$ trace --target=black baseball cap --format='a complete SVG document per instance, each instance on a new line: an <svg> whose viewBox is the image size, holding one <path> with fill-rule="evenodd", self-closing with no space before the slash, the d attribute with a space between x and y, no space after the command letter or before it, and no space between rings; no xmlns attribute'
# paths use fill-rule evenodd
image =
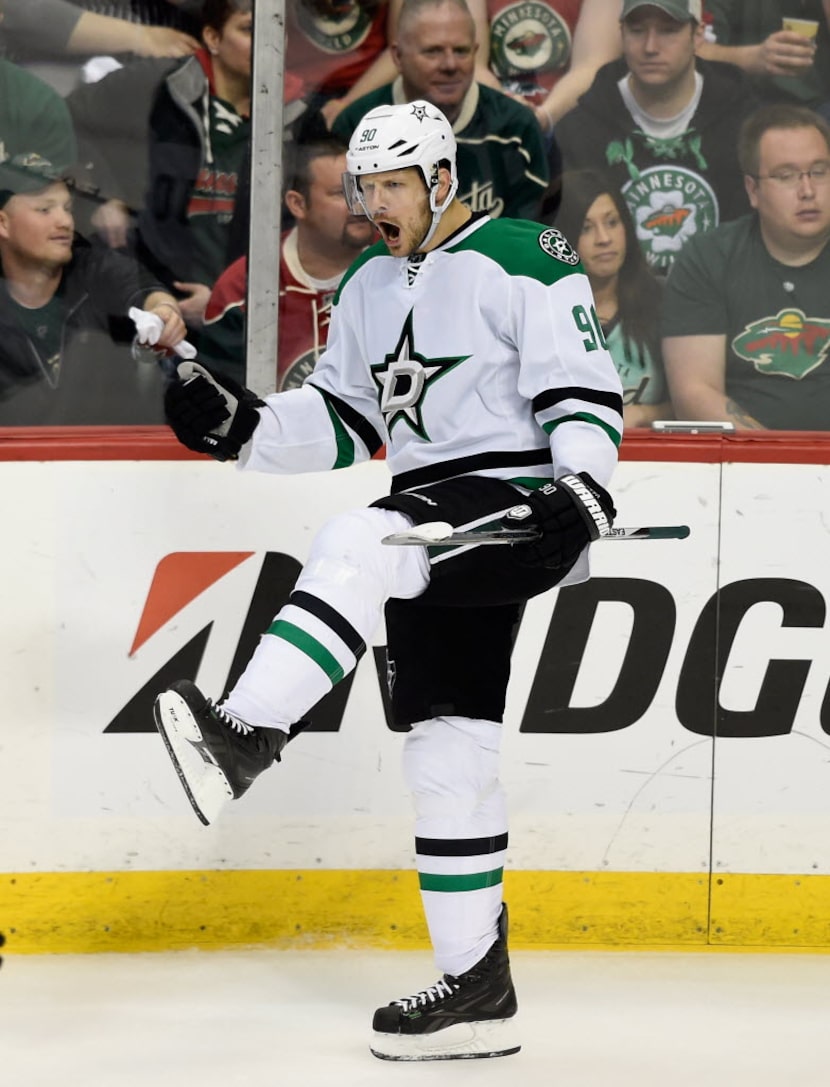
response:
<svg viewBox="0 0 830 1087"><path fill-rule="evenodd" d="M70 183L70 177L67 171L62 171L37 153L17 155L0 163L0 209L2 209L11 197L15 195L38 192L59 181Z"/></svg>

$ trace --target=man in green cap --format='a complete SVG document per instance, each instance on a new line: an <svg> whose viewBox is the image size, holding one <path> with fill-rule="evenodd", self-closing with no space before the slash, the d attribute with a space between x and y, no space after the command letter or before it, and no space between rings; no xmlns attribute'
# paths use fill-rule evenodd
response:
<svg viewBox="0 0 830 1087"><path fill-rule="evenodd" d="M624 0L621 18L623 58L602 67L576 108L563 118L556 128L564 165L567 170L588 168L604 170L624 195L636 224L638 239L653 271L664 275L689 239L747 211L747 205L735 153L740 122L756 105L745 76L734 66L700 60L695 53L703 39L701 0Z"/></svg>

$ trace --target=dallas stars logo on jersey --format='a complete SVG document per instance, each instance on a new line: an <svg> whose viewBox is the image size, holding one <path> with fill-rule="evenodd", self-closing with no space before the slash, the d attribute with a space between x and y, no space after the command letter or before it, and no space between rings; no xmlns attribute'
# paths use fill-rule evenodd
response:
<svg viewBox="0 0 830 1087"><path fill-rule="evenodd" d="M830 319L808 318L801 309L780 310L774 317L765 317L747 326L744 331L733 339L732 348L738 356L752 363L759 373L780 375L799 380L823 363L830 349Z"/></svg>
<svg viewBox="0 0 830 1087"><path fill-rule="evenodd" d="M559 230L551 228L541 233L538 239L538 243L542 250L550 256L572 267L579 263L580 258L578 253Z"/></svg>
<svg viewBox="0 0 830 1087"><path fill-rule="evenodd" d="M469 355L429 359L416 351L412 323L413 314L411 310L406 319L397 344L393 352L385 356L384 361L371 367L372 376L380 391L379 405L390 434L394 426L402 420L420 437L429 442L422 415L423 403L430 386L456 366L468 359Z"/></svg>

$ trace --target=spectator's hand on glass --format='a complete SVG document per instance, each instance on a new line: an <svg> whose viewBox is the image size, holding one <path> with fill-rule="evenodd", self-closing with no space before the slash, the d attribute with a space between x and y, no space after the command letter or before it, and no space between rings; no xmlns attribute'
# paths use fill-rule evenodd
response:
<svg viewBox="0 0 830 1087"><path fill-rule="evenodd" d="M194 37L174 28L154 26L141 26L136 28L138 32L134 51L138 56L153 57L169 57L176 58L190 55L200 48L200 44Z"/></svg>
<svg viewBox="0 0 830 1087"><path fill-rule="evenodd" d="M186 337L187 327L179 306L172 298L153 301L151 297L145 307L146 312L152 313L162 321L162 328L154 347L172 349Z"/></svg>
<svg viewBox="0 0 830 1087"><path fill-rule="evenodd" d="M780 30L770 35L757 47L758 51L756 63L754 69L757 73L769 76L793 76L801 74L813 65L816 48L815 41L792 31Z"/></svg>
<svg viewBox="0 0 830 1087"><path fill-rule="evenodd" d="M116 199L111 199L100 206L93 214L91 218L91 225L109 248L117 249L126 247L130 220L129 209L125 203Z"/></svg>
<svg viewBox="0 0 830 1087"><path fill-rule="evenodd" d="M211 288L199 282L192 282L176 281L173 286L187 297L180 300L181 313L189 326L198 328L202 325L205 312L211 292Z"/></svg>

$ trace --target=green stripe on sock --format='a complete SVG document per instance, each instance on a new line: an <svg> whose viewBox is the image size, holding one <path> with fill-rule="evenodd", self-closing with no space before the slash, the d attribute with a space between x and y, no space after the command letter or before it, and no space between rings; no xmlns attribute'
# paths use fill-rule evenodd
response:
<svg viewBox="0 0 830 1087"><path fill-rule="evenodd" d="M419 882L421 890L441 892L461 892L482 889L500 884L503 880L503 867L491 871L456 875L444 875L419 872Z"/></svg>
<svg viewBox="0 0 830 1087"><path fill-rule="evenodd" d="M289 642L309 657L327 674L333 685L343 679L345 674L344 670L333 655L318 641L305 631L293 624L283 620L275 620L266 632Z"/></svg>

